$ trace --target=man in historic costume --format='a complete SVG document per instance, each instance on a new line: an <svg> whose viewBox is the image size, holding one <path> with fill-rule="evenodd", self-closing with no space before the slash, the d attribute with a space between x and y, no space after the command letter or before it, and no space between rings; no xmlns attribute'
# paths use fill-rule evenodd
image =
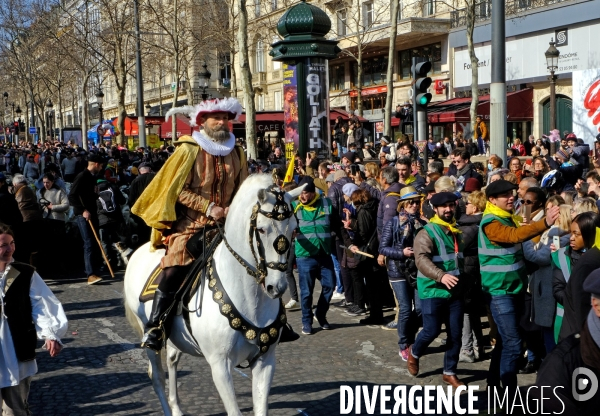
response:
<svg viewBox="0 0 600 416"><path fill-rule="evenodd" d="M172 114L183 113L189 115L193 126L202 126L202 130L193 132L192 136L183 136L176 143L178 147L137 200L131 212L143 219L152 229L151 248L166 247L166 253L160 264L162 276L154 297L151 314L147 323L142 346L159 352L169 333L170 317L162 318L174 300L176 292L180 287L194 258L186 249L186 244L192 236L225 217L235 194L248 173L244 149L235 145L235 136L229 132L229 121L237 118L243 109L235 98L227 98L202 102L195 106L187 106L170 110L167 114L167 120Z"/></svg>

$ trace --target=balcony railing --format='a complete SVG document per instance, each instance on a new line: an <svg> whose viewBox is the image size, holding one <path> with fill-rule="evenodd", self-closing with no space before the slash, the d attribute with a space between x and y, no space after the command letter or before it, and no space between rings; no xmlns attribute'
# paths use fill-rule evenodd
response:
<svg viewBox="0 0 600 416"><path fill-rule="evenodd" d="M527 13L528 10L539 8L559 3L570 1L571 0L507 0L505 6L506 12L506 16L516 16ZM476 3L475 18L475 23L487 20L491 18L492 0L482 0ZM462 9L451 12L451 27L456 28L461 27L466 25L466 9Z"/></svg>
<svg viewBox="0 0 600 416"><path fill-rule="evenodd" d="M266 84L267 82L267 73L265 72L257 72L253 74L252 75L252 84L254 88L259 88Z"/></svg>

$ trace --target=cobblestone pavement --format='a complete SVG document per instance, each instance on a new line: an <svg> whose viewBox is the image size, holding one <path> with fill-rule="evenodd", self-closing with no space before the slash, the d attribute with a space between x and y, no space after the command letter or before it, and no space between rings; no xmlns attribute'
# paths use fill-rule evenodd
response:
<svg viewBox="0 0 600 416"><path fill-rule="evenodd" d="M66 347L57 358L51 359L46 351L38 350L39 372L34 378L30 395L30 404L35 415L158 415L162 412L147 375L147 363L144 352L139 348L139 341L125 319L122 301L123 280L121 273L115 280L108 278L96 285L88 286L85 279L47 281L50 287L62 302L69 320L69 331L64 340ZM441 384L441 371L443 359L442 346L438 339L428 350L429 355L421 359L421 372L418 378L411 378L398 354L396 331L385 331L377 327L366 327L358 324L359 317L349 317L339 307L332 307L327 317L334 329L330 331L315 330L312 336L302 336L298 341L279 345L277 349L277 368L272 385L270 399L270 415L337 415L340 411L340 385L407 384ZM184 356L179 365L179 394L184 412L188 415L223 415L224 409L212 380L208 364L203 359ZM236 370L233 376L239 404L244 414L252 414L250 370ZM472 364L459 363L458 376L466 382L485 388L485 377L489 360ZM288 312L288 319L298 333L301 329L299 309ZM519 376L520 384L526 385L535 382L535 375ZM387 315L395 313L391 309Z"/></svg>

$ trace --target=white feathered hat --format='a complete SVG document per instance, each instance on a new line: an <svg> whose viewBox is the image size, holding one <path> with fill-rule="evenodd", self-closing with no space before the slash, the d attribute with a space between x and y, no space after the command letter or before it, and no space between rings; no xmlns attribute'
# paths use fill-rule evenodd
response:
<svg viewBox="0 0 600 416"><path fill-rule="evenodd" d="M195 127L201 124L200 118L205 115L210 113L225 112L229 114L229 120L236 120L242 112L242 106L236 98L229 97L229 98L206 100L194 106L186 106L173 108L166 113L166 121L168 121L171 115L184 114L190 117L190 124Z"/></svg>

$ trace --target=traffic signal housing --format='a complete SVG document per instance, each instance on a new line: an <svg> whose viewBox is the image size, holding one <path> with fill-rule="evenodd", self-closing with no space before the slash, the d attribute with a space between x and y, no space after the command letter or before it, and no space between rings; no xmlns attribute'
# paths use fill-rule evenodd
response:
<svg viewBox="0 0 600 416"><path fill-rule="evenodd" d="M414 88L414 100L418 107L425 108L432 101L432 95L428 91L432 83L432 79L427 74L432 70L432 65L430 61L424 61L412 66L415 81Z"/></svg>

